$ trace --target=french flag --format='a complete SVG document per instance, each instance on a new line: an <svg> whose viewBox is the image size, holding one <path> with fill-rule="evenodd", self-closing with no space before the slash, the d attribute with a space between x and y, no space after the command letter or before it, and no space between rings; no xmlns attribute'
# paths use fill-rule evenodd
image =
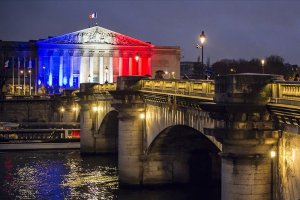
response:
<svg viewBox="0 0 300 200"><path fill-rule="evenodd" d="M4 65L4 68L8 68L9 60L7 60Z"/></svg>
<svg viewBox="0 0 300 200"><path fill-rule="evenodd" d="M95 12L89 15L89 19L96 19L97 17L97 12Z"/></svg>

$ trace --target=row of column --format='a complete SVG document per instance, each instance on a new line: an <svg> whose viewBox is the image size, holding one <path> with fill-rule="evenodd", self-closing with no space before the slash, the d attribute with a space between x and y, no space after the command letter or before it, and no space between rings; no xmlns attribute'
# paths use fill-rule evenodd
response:
<svg viewBox="0 0 300 200"><path fill-rule="evenodd" d="M45 56L40 56L39 62L40 76L46 76L44 71L46 71L48 75L47 80L40 80L51 87L54 84L58 84L59 87L63 87L64 85L68 85L71 87L79 87L80 83L89 82L94 82L103 83L108 82L110 83L114 81L114 76L134 75L138 75L151 74L151 57L144 57L131 56L127 57L119 56L114 58L113 53L108 56L101 55L96 57L92 52L87 56L81 52L79 56L74 56L73 53L65 54L64 52L59 54L58 64L54 65L54 59L55 55L51 54L47 56L49 60L49 69L45 70L45 63L43 63ZM58 83L53 83L54 72L58 72ZM73 85L74 77L79 77L78 85ZM129 69L124 69L125 65ZM98 79L93 79L98 76ZM96 66L98 69L94 70ZM143 66L145 69L143 70Z"/></svg>

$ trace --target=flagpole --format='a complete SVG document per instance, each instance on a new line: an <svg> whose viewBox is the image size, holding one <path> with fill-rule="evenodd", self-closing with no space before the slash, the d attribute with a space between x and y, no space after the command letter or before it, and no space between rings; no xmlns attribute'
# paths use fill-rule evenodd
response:
<svg viewBox="0 0 300 200"><path fill-rule="evenodd" d="M14 90L15 85L14 74L14 66L15 62L14 64L15 57L12 57L12 71L13 81L12 79L13 84L12 93L14 96L15 92L15 88Z"/></svg>
<svg viewBox="0 0 300 200"><path fill-rule="evenodd" d="M25 96L25 79L26 69L25 64L26 66L25 60L25 56L24 59L24 68L23 81L23 93Z"/></svg>
<svg viewBox="0 0 300 200"><path fill-rule="evenodd" d="M35 95L37 94L38 82L38 73L39 67L38 69L39 64L37 58L35 58L35 65L34 70L35 74L34 81L35 79L34 84L34 86L35 88L34 87Z"/></svg>
<svg viewBox="0 0 300 200"><path fill-rule="evenodd" d="M28 70L29 68L28 72L30 77L29 80L30 80L29 85L29 94L31 97L31 74L32 72L31 67L32 69L31 56L29 59Z"/></svg>
<svg viewBox="0 0 300 200"><path fill-rule="evenodd" d="M18 56L18 95L20 95L20 60Z"/></svg>

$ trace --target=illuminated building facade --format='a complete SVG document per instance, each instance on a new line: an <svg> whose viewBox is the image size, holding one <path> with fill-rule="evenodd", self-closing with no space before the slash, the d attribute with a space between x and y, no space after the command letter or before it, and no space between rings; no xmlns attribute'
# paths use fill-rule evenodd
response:
<svg viewBox="0 0 300 200"><path fill-rule="evenodd" d="M179 47L173 46L155 46L149 42L145 42L98 26L93 27L70 33L34 42L34 48L31 48L31 53L26 51L22 52L16 48L9 53L7 52L7 48L1 52L1 62L4 66L8 59L9 61L8 66L14 68L16 76L12 79L18 79L19 81L14 81L14 85L22 85L18 77L21 68L28 68L30 59L34 65L36 73L32 80L36 86L35 91L40 87L45 86L56 92L61 88L78 88L80 84L85 82L106 83L115 82L118 76L137 75L147 75L153 77L155 76L155 71L160 70L174 72L175 78L179 78L180 72L180 51ZM18 63L18 56L26 61ZM28 81L23 81L27 85ZM11 80L8 84L12 84Z"/></svg>

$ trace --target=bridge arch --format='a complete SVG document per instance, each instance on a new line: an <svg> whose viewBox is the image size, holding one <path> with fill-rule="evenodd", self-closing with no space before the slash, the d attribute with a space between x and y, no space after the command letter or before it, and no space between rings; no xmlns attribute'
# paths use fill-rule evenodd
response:
<svg viewBox="0 0 300 200"><path fill-rule="evenodd" d="M100 122L99 128L98 126L94 135L95 141L96 139L95 146L96 153L117 153L118 149L118 111L115 110L111 110L103 116L102 120Z"/></svg>
<svg viewBox="0 0 300 200"><path fill-rule="evenodd" d="M146 150L146 156L144 164L144 184L166 183L164 184L173 183L188 183L205 185L220 181L221 161L219 154L220 150L215 144L199 131L191 127L184 125L174 125L166 128L158 134Z"/></svg>
<svg viewBox="0 0 300 200"><path fill-rule="evenodd" d="M111 110L105 115L98 129L97 134L109 135L116 136L118 135L118 111L114 110Z"/></svg>
<svg viewBox="0 0 300 200"><path fill-rule="evenodd" d="M201 109L190 109L181 107L177 107L176 110L172 109L168 106L164 105L159 105L152 102L148 102L146 109L146 118L145 123L146 133L146 145L149 146L157 136L161 132L169 127L179 125L187 126L192 128L196 130L200 133L204 133L204 128L214 128L217 122L209 116L209 113ZM214 137L207 135L202 135L208 138L212 142L222 151L222 144Z"/></svg>

